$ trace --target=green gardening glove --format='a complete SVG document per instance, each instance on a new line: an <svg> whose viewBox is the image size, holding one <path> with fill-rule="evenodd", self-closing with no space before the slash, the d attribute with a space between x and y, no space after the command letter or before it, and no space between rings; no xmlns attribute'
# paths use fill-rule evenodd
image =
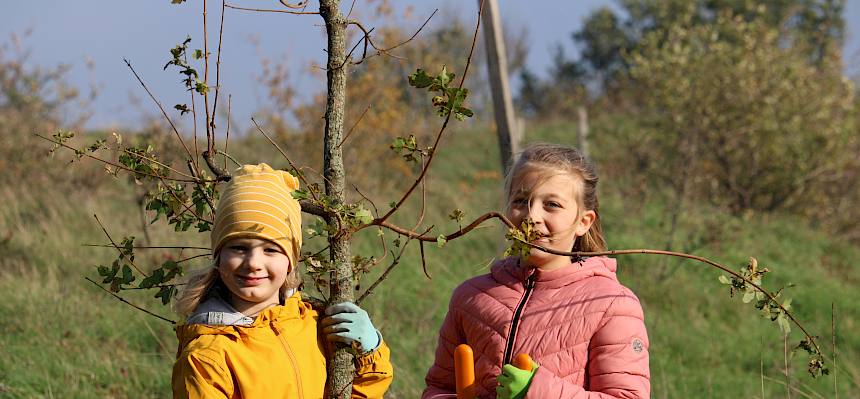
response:
<svg viewBox="0 0 860 399"><path fill-rule="evenodd" d="M497 378L498 385L496 389L497 395L496 399L521 399L525 397L532 379L538 367L536 363L532 362L532 371L522 370L510 364L504 365L501 373Z"/></svg>

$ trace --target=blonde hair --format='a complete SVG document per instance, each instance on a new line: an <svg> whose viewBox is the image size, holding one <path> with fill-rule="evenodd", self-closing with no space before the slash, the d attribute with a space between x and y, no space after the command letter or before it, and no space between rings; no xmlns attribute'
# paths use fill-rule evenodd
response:
<svg viewBox="0 0 860 399"><path fill-rule="evenodd" d="M576 200L581 212L585 210L591 210L595 212L596 217L589 230L581 237L577 238L572 249L573 252L600 252L606 250L606 244L599 215L599 202L597 194L598 177L593 164L576 149L560 145L540 143L530 145L520 153L507 175L505 183L506 201L506 207L509 211L514 191L513 183L518 181L526 172L535 168L564 173L577 177L581 183L575 193Z"/></svg>

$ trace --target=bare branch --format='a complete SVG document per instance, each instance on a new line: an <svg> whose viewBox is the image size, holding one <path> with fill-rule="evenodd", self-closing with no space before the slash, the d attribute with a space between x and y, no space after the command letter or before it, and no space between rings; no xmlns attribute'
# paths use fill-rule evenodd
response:
<svg viewBox="0 0 860 399"><path fill-rule="evenodd" d="M477 218L471 223L464 228L462 228L455 232L444 236L445 241L450 241L459 238L477 227L484 222L490 219L497 218L503 222L509 228L515 228L514 224L505 216L497 212L489 212ZM404 236L426 242L436 242L439 237L429 236L424 233L420 233L397 226L379 218L366 225L360 226L355 231L374 225L386 228Z"/></svg>
<svg viewBox="0 0 860 399"><path fill-rule="evenodd" d="M93 215L114 248L122 255L122 251L112 238L96 214ZM131 259L128 259L128 263L138 272L145 277L148 277L147 274L137 267Z"/></svg>
<svg viewBox="0 0 860 399"><path fill-rule="evenodd" d="M258 130L279 152L296 172L298 176L297 177L304 183L305 187L309 187L311 185L309 183L302 174L300 170L284 151L261 127L253 117L251 119L253 123ZM318 199L313 191L309 190L310 193L315 200ZM303 208L304 211L304 205Z"/></svg>
<svg viewBox="0 0 860 399"><path fill-rule="evenodd" d="M132 72L135 77L147 93L152 100L154 101L164 117L168 122L175 134L178 139L182 145L189 157L193 159L194 156L189 149L185 143L175 124L171 119L166 112L164 108L149 89L140 77L132 66L128 59L123 59ZM197 168L199 171L199 165L195 165Z"/></svg>
<svg viewBox="0 0 860 399"><path fill-rule="evenodd" d="M150 173L136 171L123 165L108 161L90 154L83 150L78 149L56 140L51 139L36 133L33 134L38 137L70 150L75 151L76 154L82 154L82 155L97 161L116 168L122 170L155 178L163 178L170 181L194 183L200 179L193 179L195 180L166 177Z"/></svg>
<svg viewBox="0 0 860 399"><path fill-rule="evenodd" d="M783 311L791 320L794 324L798 326L814 346L819 354L823 354L814 338L796 319L771 293L749 279L723 265L703 257L690 254L663 250L641 249L614 250L594 252L582 252L584 251L570 252L560 251L537 245L524 241L518 239L517 241L536 249L556 255L576 257L579 256L613 256L631 254L650 254L670 256L684 258L698 261L719 269L743 281L765 295Z"/></svg>
<svg viewBox="0 0 860 399"><path fill-rule="evenodd" d="M370 36L370 32L374 29L367 30L359 21L353 20L349 20L349 25L353 25L359 28L364 34L363 40L365 44L363 55L358 61L353 62L355 65L360 64L373 56L367 56L367 48L368 44L378 52L374 55L384 55L398 59L405 59L390 53L390 51L400 47L414 40L420 32L421 32L438 10L437 8L431 14L417 30L413 34L410 38L393 46L386 48L380 48L373 42ZM349 54L353 54L351 50ZM354 46L353 51L356 50ZM357 48L358 43L356 45Z"/></svg>
<svg viewBox="0 0 860 399"><path fill-rule="evenodd" d="M226 157L228 147L230 130L231 124L231 113L232 95L228 95L228 102L227 123L226 134L224 144L224 154ZM224 169L227 169L227 162L225 157L225 162Z"/></svg>
<svg viewBox="0 0 860 399"><path fill-rule="evenodd" d="M281 10L269 9L265 9L249 8L234 6L229 4L225 4L225 7L228 8L245 11L259 12L276 13L280 13L300 15L319 15L319 12L297 11Z"/></svg>
<svg viewBox="0 0 860 399"><path fill-rule="evenodd" d="M204 250L211 251L211 248L207 247L187 246L133 246L134 249L181 249ZM83 246L92 247L103 247L112 248L115 246L108 244L82 244Z"/></svg>
<svg viewBox="0 0 860 399"><path fill-rule="evenodd" d="M106 289L96 282L85 276L85 279L95 285L115 298L128 305L134 308L157 318L175 325L176 323L175 321L168 319L147 310L126 300L118 295Z"/></svg>
<svg viewBox="0 0 860 399"><path fill-rule="evenodd" d="M420 174L410 187L391 209L379 220L383 222L388 219L391 215L399 209L425 177L432 161L434 159L442 137L450 121L453 111L452 107L446 115L445 119L436 137L426 163ZM483 0L482 0L479 10L470 50L464 70L463 75L458 88L462 89L473 57L481 21L481 15L483 11Z"/></svg>
<svg viewBox="0 0 860 399"><path fill-rule="evenodd" d="M341 141L337 146L337 148L341 147L346 140L347 140L354 130L364 117L372 106L372 104L368 105L358 119L348 131Z"/></svg>
<svg viewBox="0 0 860 399"><path fill-rule="evenodd" d="M369 296L378 285L387 278L390 273L399 262L405 251L405 250L412 238L407 238L406 242L400 247L400 251L394 258L391 263L382 274L354 303L361 305L360 304L365 298ZM430 231L431 227L418 236L425 234ZM393 256L393 250L392 253Z"/></svg>
<svg viewBox="0 0 860 399"><path fill-rule="evenodd" d="M214 132L216 127L215 122L217 115L217 107L220 90L220 67L221 51L223 39L224 21L225 9L226 1L222 0L221 18L220 21L218 43L216 61L216 73L215 96L212 108L211 122L210 123L213 134L213 148L214 146ZM207 70L208 68L208 53L207 56Z"/></svg>
<svg viewBox="0 0 860 399"><path fill-rule="evenodd" d="M281 4L288 8L295 9L304 9L308 6L308 1L306 0L299 1L299 2L295 4L291 4L289 3L284 0L279 0Z"/></svg>

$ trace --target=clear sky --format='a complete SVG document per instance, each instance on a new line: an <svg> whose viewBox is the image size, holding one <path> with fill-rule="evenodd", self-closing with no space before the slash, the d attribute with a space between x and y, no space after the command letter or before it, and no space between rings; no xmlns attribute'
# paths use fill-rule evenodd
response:
<svg viewBox="0 0 860 399"><path fill-rule="evenodd" d="M52 67L62 63L72 66L67 76L69 83L85 91L93 84L99 88L99 95L91 106L92 116L88 127L137 126L145 113L154 114L156 110L122 60L126 57L165 106L188 102L188 95L180 85L176 70L161 71L169 56L169 49L190 34L194 40L192 48L201 47L199 27L201 18L199 0L191 0L179 6L170 4L170 0L44 0L38 1L4 0L0 21L0 43L9 43L12 34L19 36L33 66ZM261 51L269 58L288 61L297 71L289 77L305 98L322 88L322 83L305 72L311 63L324 64L324 40L320 16L251 13L228 9L225 24L222 66L222 88L233 96L232 112L235 120L243 122L239 129L247 126L252 112L263 100L264 93L255 81L260 69ZM561 43L570 54L576 54L569 37L588 13L601 6L614 4L611 0L545 0L541 1L499 0L504 27L514 33L525 29L532 44L527 61L528 68L542 74L551 62L552 49ZM853 76L860 74L860 0L848 0L845 18L848 24L848 39L845 50L847 72ZM462 11L462 15L470 20L477 11L477 1L391 0L396 6L414 6L414 22L417 26L436 8ZM214 48L221 2L209 0L210 52ZM231 0L230 4L248 7L273 8L279 4L274 0ZM366 0L357 0L356 8L360 7ZM133 98L141 100L136 107Z"/></svg>

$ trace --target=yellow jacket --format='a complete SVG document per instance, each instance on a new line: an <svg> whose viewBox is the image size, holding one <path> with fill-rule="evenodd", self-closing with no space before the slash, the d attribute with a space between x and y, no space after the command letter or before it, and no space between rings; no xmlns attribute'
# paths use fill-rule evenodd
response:
<svg viewBox="0 0 860 399"><path fill-rule="evenodd" d="M282 304L262 311L250 326L229 325L215 326L199 324L181 325L176 329L179 340L179 347L172 375L173 398L293 398L322 399L327 375L324 338L318 331L318 312L300 298L298 291ZM394 377L388 346L383 341L374 352L356 358L356 376L353 382L352 398L382 398Z"/></svg>

